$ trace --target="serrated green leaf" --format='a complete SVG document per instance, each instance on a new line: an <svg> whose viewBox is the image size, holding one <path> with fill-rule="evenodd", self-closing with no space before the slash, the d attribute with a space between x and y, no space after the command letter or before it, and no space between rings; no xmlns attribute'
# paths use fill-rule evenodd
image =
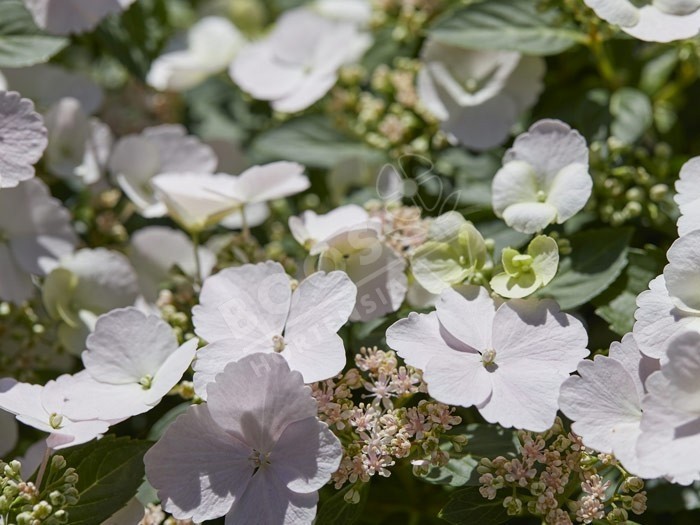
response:
<svg viewBox="0 0 700 525"><path fill-rule="evenodd" d="M461 452L456 452L449 440L441 445L441 449L449 453L450 459L445 466L431 469L429 473L420 478L426 482L457 487L468 485L473 486L479 485L478 480L480 475L476 470L481 458L493 458L498 456L511 457L515 454L517 450L515 433L511 430L504 429L498 426L481 424L471 424L457 427L449 434L462 434L468 438L468 443Z"/></svg>
<svg viewBox="0 0 700 525"><path fill-rule="evenodd" d="M354 523L361 517L368 498L369 488L369 483L361 483L356 489L360 494L360 501L356 504L352 504L345 501L344 496L351 490L355 488L355 485L350 485L337 492L320 506L314 525L350 525Z"/></svg>
<svg viewBox="0 0 700 525"><path fill-rule="evenodd" d="M553 9L541 13L537 8L537 3L529 0L486 0L450 11L440 18L429 32L430 37L445 44L472 49L493 49L518 51L533 55L551 55L560 53L577 44L585 41L585 36L561 18L559 13Z"/></svg>
<svg viewBox="0 0 700 525"><path fill-rule="evenodd" d="M295 161L309 167L329 169L333 167L342 161L358 157L377 158L381 160L382 154L366 145L352 140L334 127L328 118L318 115L313 115L296 118L258 136L251 146L251 150L257 161L262 162L277 160L286 160Z"/></svg>
<svg viewBox="0 0 700 525"><path fill-rule="evenodd" d="M633 143L640 138L653 122L653 110L651 102L648 96L643 92L633 88L625 87L612 94L610 101L610 113L614 117L611 127L611 134L623 142L628 144Z"/></svg>
<svg viewBox="0 0 700 525"><path fill-rule="evenodd" d="M0 4L0 67L24 67L45 62L67 45L68 39L42 34L35 24L31 15L20 0L3 0Z"/></svg>
<svg viewBox="0 0 700 525"><path fill-rule="evenodd" d="M111 435L98 440L62 452L68 467L76 468L79 478L76 488L79 492L80 498L77 504L68 508L69 520L67 525L92 525L101 523L125 506L135 495L144 478L143 456L151 446L150 442L135 440L126 437L120 438Z"/></svg>
<svg viewBox="0 0 700 525"><path fill-rule="evenodd" d="M608 228L581 232L570 237L572 251L570 255L561 258L558 272L550 284L536 292L535 296L555 298L563 310L574 308L589 301L605 291L618 277L627 265L627 256L632 230L628 228Z"/></svg>
<svg viewBox="0 0 700 525"><path fill-rule="evenodd" d="M464 489L454 492L447 504L439 513L439 517L448 522L454 525L466 525L483 524L494 525L506 522L511 518L503 506L501 501L497 499L492 501L484 498L479 492L478 487L469 487Z"/></svg>

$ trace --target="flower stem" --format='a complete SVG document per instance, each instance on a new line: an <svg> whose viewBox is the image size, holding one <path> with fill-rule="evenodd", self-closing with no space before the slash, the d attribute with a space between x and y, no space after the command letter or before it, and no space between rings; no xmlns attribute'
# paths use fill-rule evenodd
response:
<svg viewBox="0 0 700 525"><path fill-rule="evenodd" d="M48 446L45 452L37 476L35 486L40 490L42 481L50 458L52 453L52 449Z"/></svg>
<svg viewBox="0 0 700 525"><path fill-rule="evenodd" d="M241 215L242 231L245 240L249 239L250 235L250 229L245 213L245 207L241 205L240 211Z"/></svg>
<svg viewBox="0 0 700 525"><path fill-rule="evenodd" d="M202 282L202 278L201 263L199 255L199 250L200 238L198 230L197 232L191 232L191 236L193 245L195 264L195 268L194 283L196 287L201 286Z"/></svg>

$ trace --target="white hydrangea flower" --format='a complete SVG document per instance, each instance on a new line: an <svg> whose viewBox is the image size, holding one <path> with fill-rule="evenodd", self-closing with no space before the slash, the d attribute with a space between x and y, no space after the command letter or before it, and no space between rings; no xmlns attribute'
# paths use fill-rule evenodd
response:
<svg viewBox="0 0 700 525"><path fill-rule="evenodd" d="M529 130L516 138L512 148L507 151L503 159L504 165L495 175L492 187L492 202L495 213L515 230L530 234L540 231L552 223L561 224L581 210L591 195L593 182L588 170L588 150L585 139L566 124L557 120L541 120L532 125Z"/></svg>
<svg viewBox="0 0 700 525"><path fill-rule="evenodd" d="M524 56L516 52L466 49L442 43L429 38L421 51L422 67L418 74L417 83L419 97L424 106L438 119L442 122L441 126L453 143L460 143L477 150L485 150L501 144L508 138L511 129L523 112L534 105L544 87L545 61L539 57Z"/></svg>
<svg viewBox="0 0 700 525"><path fill-rule="evenodd" d="M106 419L111 420L123 419L149 411L178 383L194 358L198 341L195 337L180 346L170 325L153 315L147 315L134 308L115 309L98 319L93 332L86 340L87 349L81 356L86 369L76 375L77 385L67 394L62 413L74 420Z"/></svg>
<svg viewBox="0 0 700 525"><path fill-rule="evenodd" d="M680 209L681 214L678 220L678 230L680 237L700 228L700 157L694 157L684 164L680 170L679 179L675 184L676 194L674 198Z"/></svg>
<svg viewBox="0 0 700 525"><path fill-rule="evenodd" d="M668 42L695 37L700 30L700 3L696 0L584 0L587 5L594 10L597 15L611 24L618 25L625 32L641 40L655 42Z"/></svg>
<svg viewBox="0 0 700 525"><path fill-rule="evenodd" d="M51 197L45 184L40 179L31 179L20 184L14 188L0 190L0 277L0 299L15 303L19 303L31 297L34 292L31 275L43 276L56 265L59 258L72 252L78 240L71 226L70 214L59 201Z"/></svg>
<svg viewBox="0 0 700 525"><path fill-rule="evenodd" d="M197 353L194 381L197 392L202 398L206 393L206 387L227 364L256 352L279 353L287 360L291 369L301 372L306 383L327 379L341 372L346 362L344 343L336 333L346 323L354 305L355 287L344 272L314 273L303 281L293 290L291 282L280 263L266 262L225 269L204 281L200 297L200 304L193 308L193 322L196 334L209 343Z"/></svg>
<svg viewBox="0 0 700 525"><path fill-rule="evenodd" d="M225 225L232 226L241 225L254 226L265 220L268 212L266 202L296 194L305 190L310 186L310 181L304 173L305 167L295 162L280 161L249 168L240 175L218 174L213 175L192 173L186 174L172 174L168 173L156 176L152 183L172 218L190 232L200 231L221 222ZM247 211L252 211L251 217L256 223L248 223Z"/></svg>
<svg viewBox="0 0 700 525"><path fill-rule="evenodd" d="M61 321L58 331L59 340L69 352L79 354L84 348L85 340L95 326L98 316L111 310L133 305L139 293L137 276L128 259L120 253L102 248L95 249L83 249L61 258L58 266L47 276L42 291L44 304L50 316Z"/></svg>
<svg viewBox="0 0 700 525"><path fill-rule="evenodd" d="M23 0L32 15L37 25L53 34L64 35L89 31L95 28L103 18L112 14L119 13L129 7L136 0Z"/></svg>
<svg viewBox="0 0 700 525"><path fill-rule="evenodd" d="M295 239L314 255L319 257L318 268L323 271L340 270L348 274L357 287L356 305L351 317L352 321L368 321L398 310L405 298L408 288L405 259L384 242L379 221L370 218L366 211L355 205L346 205L338 208L324 215L318 215L312 211L307 211L300 217L290 217L289 226Z"/></svg>
<svg viewBox="0 0 700 525"><path fill-rule="evenodd" d="M11 89L20 93L25 97L33 100L39 111L44 112L62 99L69 97L79 100L84 111L92 116L102 105L104 95L102 89L83 73L68 70L62 67L52 64L38 64L31 67L3 69L8 85Z"/></svg>
<svg viewBox="0 0 700 525"><path fill-rule="evenodd" d="M603 453L614 454L627 470L639 476L648 477L636 453L636 445L641 433L642 400L646 392L644 386L647 377L659 368L658 361L645 356L639 352L632 334L627 334L620 343L615 342L611 345L608 357L599 355L592 360L582 360L578 367L578 376L572 376L563 383L559 400L561 411L573 421L572 430L581 437L586 446Z"/></svg>
<svg viewBox="0 0 700 525"><path fill-rule="evenodd" d="M213 173L217 166L217 159L211 147L203 143L196 136L188 135L185 127L178 125L161 125L156 127L146 128L140 135L129 135L122 138L115 145L109 164L109 170L117 183L143 216L149 218L166 216L167 211L166 206L157 199L150 181L157 175L165 173Z"/></svg>
<svg viewBox="0 0 700 525"><path fill-rule="evenodd" d="M89 117L77 99L68 97L62 99L52 106L45 116L49 142L45 158L45 166L52 174L70 181L78 181L86 185L94 184L101 178L107 165L113 143L113 137L109 127L97 119Z"/></svg>
<svg viewBox="0 0 700 525"><path fill-rule="evenodd" d="M18 426L14 415L8 412L0 411L0 459L9 459L4 456L14 449L18 440Z"/></svg>
<svg viewBox="0 0 700 525"><path fill-rule="evenodd" d="M485 288L469 286L461 288L462 294L453 289L444 290L437 303L436 311L428 314L412 314L391 326L387 332L387 343L410 365L423 370L430 395L440 402L468 407L474 405L488 422L538 432L550 429L556 417L560 387L581 360L588 355L586 330L578 319L561 311L553 300L514 300L498 305L489 295Z"/></svg>
<svg viewBox="0 0 700 525"><path fill-rule="evenodd" d="M230 74L234 82L256 99L270 101L274 111L292 113L304 110L323 97L336 83L340 67L359 59L371 42L369 36L361 32L355 23L331 20L307 8L303 7L287 11L279 18L271 32L263 39L249 44L240 51L231 65Z"/></svg>
<svg viewBox="0 0 700 525"><path fill-rule="evenodd" d="M651 375L646 382L648 394L643 401L642 433L637 446L637 451L646 468L651 470L651 477L667 476L680 483L688 483L700 477L700 429L697 424L700 419L700 383L697 379L700 375L700 334L695 330L689 330L678 335L670 341L666 362L662 364L661 370Z"/></svg>
<svg viewBox="0 0 700 525"><path fill-rule="evenodd" d="M197 250L200 265L201 277L196 276L197 267L194 252L194 247L192 242L186 234L181 231L162 226L150 226L138 230L131 237L130 242L129 257L137 274L140 291L146 301L153 303L157 300L162 284L169 279L171 270L176 266L182 270L186 276L204 278L209 276L216 263L216 256L212 251L201 245Z"/></svg>
<svg viewBox="0 0 700 525"><path fill-rule="evenodd" d="M184 42L176 41L171 44L171 50L157 58L151 65L147 78L148 84L159 90L184 91L197 86L213 75L226 70L238 52L246 44L246 39L236 27L226 18L215 16L210 16L202 19L189 28Z"/></svg>
<svg viewBox="0 0 700 525"><path fill-rule="evenodd" d="M34 176L35 170L33 165L40 160L47 145L47 131L44 125L42 117L35 111L32 101L21 97L19 93L11 91L0 91L0 189L16 187L22 181L30 179Z"/></svg>
<svg viewBox="0 0 700 525"><path fill-rule="evenodd" d="M640 349L644 354L664 361L669 340L677 334L690 329L700 330L700 303L694 296L700 288L700 230L691 232L675 241L667 253L669 264L665 267L663 275L657 277L649 283L649 290L641 293L637 299L636 321L633 330Z"/></svg>
<svg viewBox="0 0 700 525"><path fill-rule="evenodd" d="M160 441L149 450L145 457L147 479L156 488L163 507L177 519L190 519L198 523L224 516L229 523L302 525L312 523L315 515L319 489L325 485L340 464L342 449L338 440L325 424L317 420L317 405L308 387L304 386L301 374L290 370L286 360L275 354L254 354L225 367L208 388L207 404L192 406L169 427Z"/></svg>
<svg viewBox="0 0 700 525"><path fill-rule="evenodd" d="M92 440L106 432L109 426L116 421L103 421L99 420L81 421L72 420L64 415L63 410L66 397L74 387L76 380L73 376L63 375L57 379L50 381L43 386L17 382L10 378L0 379L0 408L14 414L20 422L50 434L47 440L48 447L57 450L81 444Z"/></svg>

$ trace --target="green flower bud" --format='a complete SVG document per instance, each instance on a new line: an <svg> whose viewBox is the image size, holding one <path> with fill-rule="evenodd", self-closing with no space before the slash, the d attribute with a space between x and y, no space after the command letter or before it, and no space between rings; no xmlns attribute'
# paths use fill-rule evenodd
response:
<svg viewBox="0 0 700 525"><path fill-rule="evenodd" d="M522 254L511 248L505 248L502 253L502 264L505 271L493 277L490 283L493 290L503 297L514 298L526 297L550 282L556 274L559 261L559 248L555 239L541 235L532 240L527 249L527 254Z"/></svg>

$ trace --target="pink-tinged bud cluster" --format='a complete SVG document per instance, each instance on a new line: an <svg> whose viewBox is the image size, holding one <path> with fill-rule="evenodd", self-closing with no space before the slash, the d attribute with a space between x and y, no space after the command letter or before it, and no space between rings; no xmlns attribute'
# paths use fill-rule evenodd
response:
<svg viewBox="0 0 700 525"><path fill-rule="evenodd" d="M390 469L399 459L410 459L414 467L422 471L448 463L449 455L439 447L440 441L448 430L461 423L461 418L455 415L453 409L446 405L433 401L422 400L407 407L414 395L426 391L420 372L411 367L400 365L395 352L363 347L354 359L356 367L335 378L311 385L313 394L318 403L320 419L328 424L344 445L344 455L339 469L331 478L337 490L347 483L367 482L375 475L390 477Z"/></svg>
<svg viewBox="0 0 700 525"><path fill-rule="evenodd" d="M528 515L538 516L546 525L570 525L574 523L589 524L600 519L608 523L620 523L627 520L627 510L639 515L646 510L646 496L642 480L629 474L611 454L598 454L584 447L579 437L565 430L558 418L551 430L540 434L522 431L518 432L519 446L519 457L509 457L483 458L478 468L481 486L479 490L484 499L493 500L501 497L509 515L517 516Z"/></svg>

